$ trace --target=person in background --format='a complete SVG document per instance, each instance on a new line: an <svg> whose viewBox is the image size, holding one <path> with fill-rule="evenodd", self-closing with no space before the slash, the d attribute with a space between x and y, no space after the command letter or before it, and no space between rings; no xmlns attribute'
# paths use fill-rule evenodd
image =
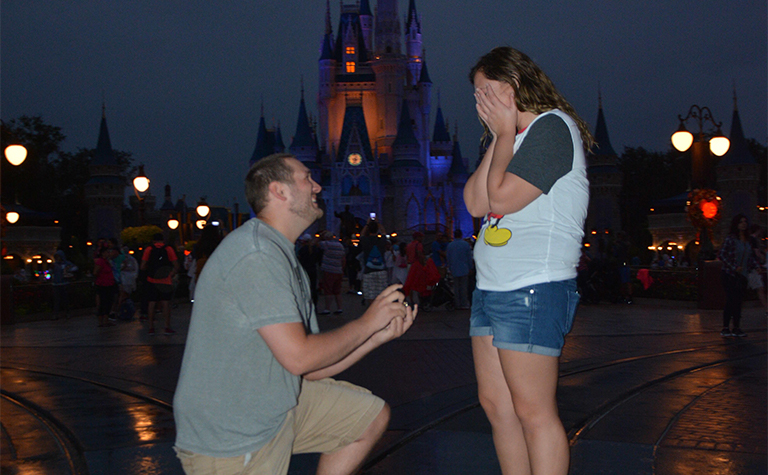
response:
<svg viewBox="0 0 768 475"><path fill-rule="evenodd" d="M362 230L362 235L359 246L362 250L363 276L362 282L363 296L363 303L375 299L387 286L387 270L384 256L386 252L386 238L382 236L386 233L382 225L371 217Z"/></svg>
<svg viewBox="0 0 768 475"><path fill-rule="evenodd" d="M73 277L73 274L78 268L71 262L67 260L66 255L63 250L57 250L54 256L54 262L52 272L52 284L54 296L54 308L52 320L57 320L63 312L64 319L69 317L68 280Z"/></svg>
<svg viewBox="0 0 768 475"><path fill-rule="evenodd" d="M194 245L193 254L195 261L195 281L198 281L207 261L213 253L221 241L222 240L219 226L208 223L202 230L200 240Z"/></svg>
<svg viewBox="0 0 768 475"><path fill-rule="evenodd" d="M301 265L308 274L313 303L317 306L318 300L318 266L322 261L323 251L319 248L317 240L311 234L306 233L299 238L299 247L297 251L297 256Z"/></svg>
<svg viewBox="0 0 768 475"><path fill-rule="evenodd" d="M477 112L490 143L480 163L465 185L463 198L471 216L484 219L474 249L478 283L473 294L470 329L480 402L491 424L495 448L503 473L566 475L569 463L569 443L558 413L556 397L560 356L566 334L570 331L579 297L575 280L589 198L589 185L586 172L586 153L595 143L588 126L559 92L549 78L528 56L510 47L499 47L484 55L471 70L469 78L473 85Z"/></svg>
<svg viewBox="0 0 768 475"><path fill-rule="evenodd" d="M727 337L745 337L746 335L740 327L742 305L748 282L749 273L758 266L748 231L749 227L749 219L743 214L737 214L732 220L728 234L719 251L718 258L723 264L721 274L722 282L725 290L726 298L723 313L723 326L720 336Z"/></svg>
<svg viewBox="0 0 768 475"><path fill-rule="evenodd" d="M341 287L345 265L346 253L344 247L332 233L326 230L321 235L323 240L317 245L322 252L322 258L320 267L321 273L321 284L324 296L325 308L320 314L330 314L331 310L331 302L335 299L336 307L335 314L342 314Z"/></svg>
<svg viewBox="0 0 768 475"><path fill-rule="evenodd" d="M139 265L136 259L130 254L130 250L127 246L123 246L122 251L124 258L122 261L121 268L120 292L118 310L122 312L122 305L130 298L131 294L137 290L137 281L139 270Z"/></svg>
<svg viewBox="0 0 768 475"><path fill-rule="evenodd" d="M469 308L469 276L473 265L472 250L470 244L462 239L463 235L462 230L458 229L454 231L454 240L447 244L446 253L446 258L447 268L453 279L454 301L455 308L464 310Z"/></svg>
<svg viewBox="0 0 768 475"><path fill-rule="evenodd" d="M147 333L151 336L155 334L154 321L156 304L159 303L165 320L165 335L171 335L176 333L171 326L171 314L170 303L173 293L173 278L178 269L178 262L176 254L172 247L166 245L162 233L156 233L153 238L153 244L145 249L142 258L141 269L147 272L147 281L146 290L147 294L149 326Z"/></svg>
<svg viewBox="0 0 768 475"><path fill-rule="evenodd" d="M434 240L431 245L431 257L441 276L441 277L445 277L446 273L446 250L448 243L448 237L442 232L438 231Z"/></svg>
<svg viewBox="0 0 768 475"><path fill-rule="evenodd" d="M117 285L115 280L111 262L115 250L103 245L98 251L98 255L94 261L94 282L97 298L97 315L99 327L111 326L115 324L109 320L109 317L117 291Z"/></svg>

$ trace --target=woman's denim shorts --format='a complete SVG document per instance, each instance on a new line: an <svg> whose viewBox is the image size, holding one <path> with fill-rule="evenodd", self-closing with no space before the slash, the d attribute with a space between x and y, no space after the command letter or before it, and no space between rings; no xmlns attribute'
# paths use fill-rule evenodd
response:
<svg viewBox="0 0 768 475"><path fill-rule="evenodd" d="M558 357L564 344L564 338L571 330L575 311L580 297L578 293L575 279L537 284L512 291L487 291L475 289L473 295L470 325L470 336L493 336L493 345L498 348Z"/></svg>

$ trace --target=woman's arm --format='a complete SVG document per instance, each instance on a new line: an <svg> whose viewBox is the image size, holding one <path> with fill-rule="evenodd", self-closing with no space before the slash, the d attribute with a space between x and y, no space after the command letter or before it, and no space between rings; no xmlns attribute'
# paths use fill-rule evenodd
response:
<svg viewBox="0 0 768 475"><path fill-rule="evenodd" d="M465 186L463 194L464 199L467 209L471 216L478 218L485 216L490 210L490 205L488 197L487 182L489 170L496 142L496 138L494 134L493 139L484 156L481 162L475 171L469 178Z"/></svg>
<svg viewBox="0 0 768 475"><path fill-rule="evenodd" d="M491 157L487 174L486 185L488 210L496 214L509 214L521 210L541 194L541 190L518 176L506 171L514 155L514 150L517 131L517 124L519 112L514 99L514 92L510 92L509 105L500 100L493 88L489 86L484 89L478 89L475 94L477 102L478 115L488 126L494 136L495 147L489 150Z"/></svg>

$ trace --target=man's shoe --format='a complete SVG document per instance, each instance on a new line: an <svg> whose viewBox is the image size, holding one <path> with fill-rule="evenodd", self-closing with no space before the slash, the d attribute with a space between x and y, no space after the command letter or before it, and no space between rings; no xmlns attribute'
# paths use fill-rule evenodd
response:
<svg viewBox="0 0 768 475"><path fill-rule="evenodd" d="M169 327L166 327L164 331L165 335L171 335L176 334L176 331Z"/></svg>
<svg viewBox="0 0 768 475"><path fill-rule="evenodd" d="M720 334L721 336L726 337L731 337L735 335L726 327L725 327L721 330Z"/></svg>
<svg viewBox="0 0 768 475"><path fill-rule="evenodd" d="M739 337L745 337L748 335L739 328L734 328L732 331L732 336Z"/></svg>
<svg viewBox="0 0 768 475"><path fill-rule="evenodd" d="M331 313L330 310L326 310L328 309L321 311L318 313L321 315L329 315Z"/></svg>
<svg viewBox="0 0 768 475"><path fill-rule="evenodd" d="M338 309L333 312L335 314L339 314L343 313L343 310L342 309Z"/></svg>

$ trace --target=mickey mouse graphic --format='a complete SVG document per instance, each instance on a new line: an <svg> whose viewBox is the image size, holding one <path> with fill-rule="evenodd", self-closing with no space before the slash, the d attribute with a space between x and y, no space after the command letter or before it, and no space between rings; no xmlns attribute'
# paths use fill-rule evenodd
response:
<svg viewBox="0 0 768 475"><path fill-rule="evenodd" d="M508 228L498 228L498 225L503 215L492 213L488 213L485 220L488 220L489 224L484 230L483 237L485 243L490 246L495 247L501 247L506 245L509 241L513 233Z"/></svg>

